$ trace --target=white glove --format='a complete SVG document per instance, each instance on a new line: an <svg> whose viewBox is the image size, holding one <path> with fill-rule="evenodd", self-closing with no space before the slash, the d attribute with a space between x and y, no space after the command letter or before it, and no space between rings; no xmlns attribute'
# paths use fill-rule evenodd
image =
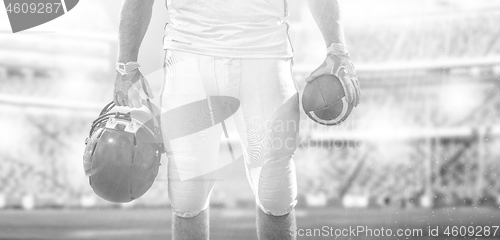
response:
<svg viewBox="0 0 500 240"><path fill-rule="evenodd" d="M346 48L341 44L333 44L327 48L327 54L326 58L322 64L308 76L305 80L308 83L312 81L318 77L324 75L333 75L340 79L346 95L347 101L353 103L355 108L359 104L360 96L360 85L353 65L350 60L348 52Z"/></svg>
<svg viewBox="0 0 500 240"><path fill-rule="evenodd" d="M115 80L114 95L113 100L117 106L125 106L138 108L142 106L148 98L154 98L152 91L147 81L139 70L138 71L139 64L135 62L128 62L127 64L117 63L117 75Z"/></svg>

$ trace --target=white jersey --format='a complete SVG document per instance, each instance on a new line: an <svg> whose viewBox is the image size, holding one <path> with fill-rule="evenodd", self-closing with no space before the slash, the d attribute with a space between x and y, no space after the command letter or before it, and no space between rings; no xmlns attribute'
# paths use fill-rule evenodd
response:
<svg viewBox="0 0 500 240"><path fill-rule="evenodd" d="M293 52L288 33L288 23L282 19L287 16L287 0L167 0L167 7L170 15L171 23L166 25L164 43L164 48L206 55L236 58L276 58L293 57Z"/></svg>

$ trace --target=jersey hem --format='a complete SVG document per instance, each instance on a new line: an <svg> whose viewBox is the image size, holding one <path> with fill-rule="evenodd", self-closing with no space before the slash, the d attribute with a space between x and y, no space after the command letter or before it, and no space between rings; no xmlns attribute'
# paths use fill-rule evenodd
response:
<svg viewBox="0 0 500 240"><path fill-rule="evenodd" d="M293 52L281 53L251 53L247 52L227 51L209 49L205 49L194 47L190 45L185 47L185 44L176 44L172 42L164 43L164 50L173 50L191 53L209 56L215 57L238 58L293 58Z"/></svg>

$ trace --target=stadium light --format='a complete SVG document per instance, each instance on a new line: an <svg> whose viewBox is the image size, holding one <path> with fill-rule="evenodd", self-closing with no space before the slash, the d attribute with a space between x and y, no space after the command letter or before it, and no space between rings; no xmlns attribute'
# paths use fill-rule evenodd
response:
<svg viewBox="0 0 500 240"><path fill-rule="evenodd" d="M17 154L18 146L27 140L25 138L28 131L29 133L29 128L25 126L26 122L25 123L24 115L20 115L16 108L5 106L0 106L0 112L6 116L4 117L0 117L0 125L9 127L2 127L2 133L4 137L0 138L0 152L6 153L7 155L12 154Z"/></svg>
<svg viewBox="0 0 500 240"><path fill-rule="evenodd" d="M87 100L89 96L92 96L95 89L93 86L92 81L87 78L81 73L71 74L65 75L62 79L58 80L59 91L65 99L76 100Z"/></svg>
<svg viewBox="0 0 500 240"><path fill-rule="evenodd" d="M376 113L372 114L365 115L362 120L367 124L362 124L359 130L363 131L363 134L366 139L383 140L393 140L397 138L401 138L408 135L412 128L412 127L407 125L404 121L403 113L397 109L377 109Z"/></svg>
<svg viewBox="0 0 500 240"><path fill-rule="evenodd" d="M444 85L440 93L440 110L452 121L461 120L469 114L476 108L480 105L483 99L483 95L478 90L477 86L470 84L458 83L454 83L456 84Z"/></svg>
<svg viewBox="0 0 500 240"><path fill-rule="evenodd" d="M498 63L496 66L495 64L492 68L493 74L496 76L500 76L500 66Z"/></svg>
<svg viewBox="0 0 500 240"><path fill-rule="evenodd" d="M2 209L6 207L6 198L4 194L0 194L0 209Z"/></svg>

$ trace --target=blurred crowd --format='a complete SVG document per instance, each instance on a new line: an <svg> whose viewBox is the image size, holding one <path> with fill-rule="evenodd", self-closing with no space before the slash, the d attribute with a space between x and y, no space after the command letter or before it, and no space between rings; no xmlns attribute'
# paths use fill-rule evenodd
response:
<svg viewBox="0 0 500 240"><path fill-rule="evenodd" d="M360 25L356 30L350 28L346 41L351 45L353 58L364 63L372 63L398 61L418 61L429 60L497 56L500 52L500 29L496 26L500 19L500 11L485 11L459 14L452 14L427 17L390 22L386 21Z"/></svg>

